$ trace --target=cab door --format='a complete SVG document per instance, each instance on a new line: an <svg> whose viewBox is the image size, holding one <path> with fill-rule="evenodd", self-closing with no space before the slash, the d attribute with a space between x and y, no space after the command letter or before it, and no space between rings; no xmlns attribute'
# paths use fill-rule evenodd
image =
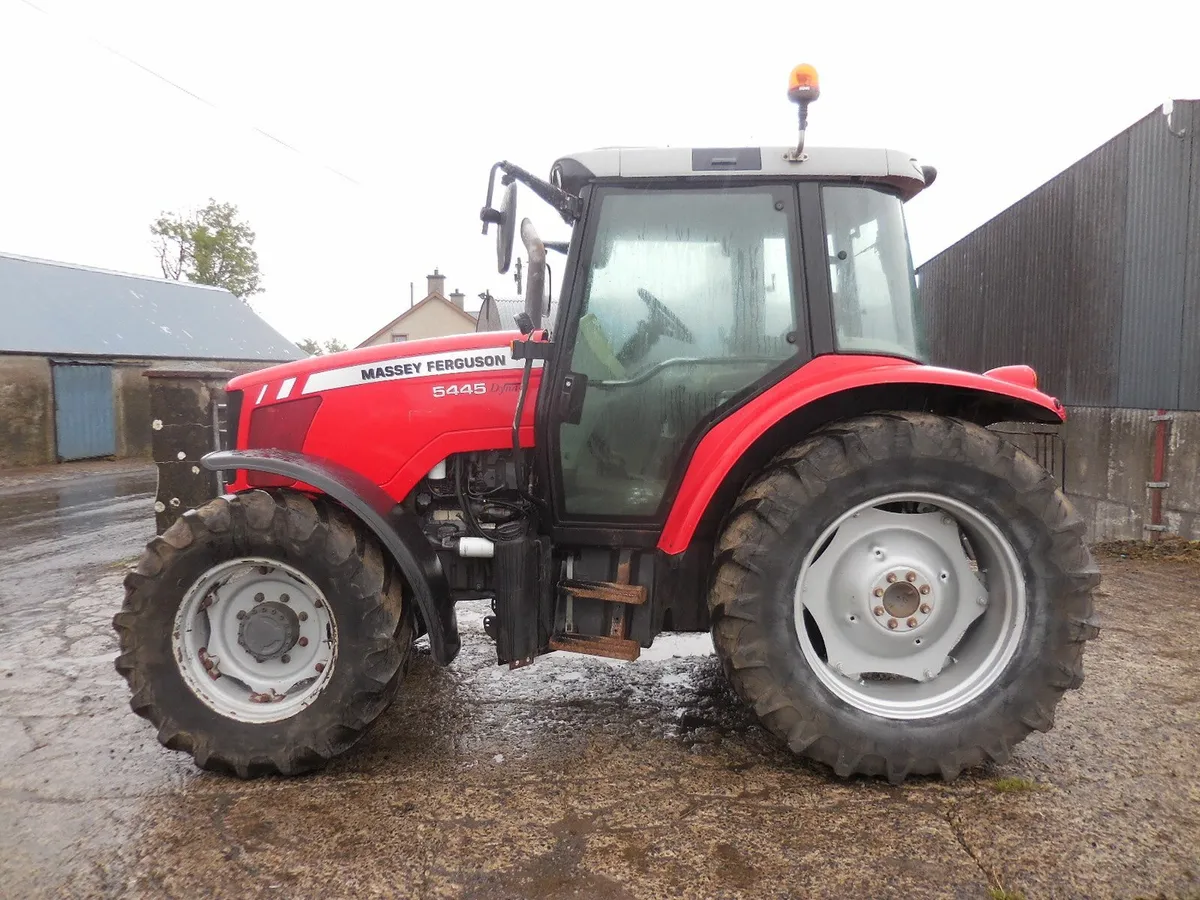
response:
<svg viewBox="0 0 1200 900"><path fill-rule="evenodd" d="M691 450L709 425L810 357L804 311L797 195L794 186L765 184L730 187L709 181L695 186L597 187L588 202L578 254L554 341L557 346L539 405L539 431L547 437L542 446L558 527L602 525L645 530L661 526Z"/></svg>

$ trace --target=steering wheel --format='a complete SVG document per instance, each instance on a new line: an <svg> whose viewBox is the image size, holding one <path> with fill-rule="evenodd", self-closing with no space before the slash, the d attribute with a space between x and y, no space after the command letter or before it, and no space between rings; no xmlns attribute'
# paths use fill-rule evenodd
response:
<svg viewBox="0 0 1200 900"><path fill-rule="evenodd" d="M662 328L662 334L685 343L694 343L694 336L685 324L664 304L657 297L640 287L637 292L639 297L648 307L651 313L652 320Z"/></svg>

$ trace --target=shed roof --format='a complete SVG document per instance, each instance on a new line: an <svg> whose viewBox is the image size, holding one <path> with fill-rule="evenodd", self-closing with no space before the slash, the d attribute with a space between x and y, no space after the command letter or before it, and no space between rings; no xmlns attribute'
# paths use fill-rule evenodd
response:
<svg viewBox="0 0 1200 900"><path fill-rule="evenodd" d="M224 289L5 254L0 254L0 352L111 357L234 360L277 362L304 358L306 354L260 318L251 308Z"/></svg>

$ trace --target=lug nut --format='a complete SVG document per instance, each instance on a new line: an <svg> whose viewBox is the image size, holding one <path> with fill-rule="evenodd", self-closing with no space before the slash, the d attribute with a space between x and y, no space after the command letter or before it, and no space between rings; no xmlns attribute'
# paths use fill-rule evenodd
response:
<svg viewBox="0 0 1200 900"><path fill-rule="evenodd" d="M318 599L314 600L314 604L315 608L322 608L324 604L322 600L318 598Z"/></svg>
<svg viewBox="0 0 1200 900"><path fill-rule="evenodd" d="M888 583L894 583L897 579L895 573L889 573L886 578Z"/></svg>
<svg viewBox="0 0 1200 900"><path fill-rule="evenodd" d="M282 663L290 663L290 654L283 654L280 659Z"/></svg>
<svg viewBox="0 0 1200 900"><path fill-rule="evenodd" d="M979 597L976 602L979 606L984 607L987 605L987 599L984 597Z"/></svg>
<svg viewBox="0 0 1200 900"><path fill-rule="evenodd" d="M873 610L874 616L880 617L884 614L885 610L883 606L876 606Z"/></svg>
<svg viewBox="0 0 1200 900"><path fill-rule="evenodd" d="M911 571L906 574L906 580L911 583L916 581L918 575L914 572Z"/></svg>
<svg viewBox="0 0 1200 900"><path fill-rule="evenodd" d="M908 628L914 628L918 625L918 620L914 617L910 617L907 621Z"/></svg>
<svg viewBox="0 0 1200 900"><path fill-rule="evenodd" d="M920 585L919 591L922 595L926 595L930 593L931 588L928 584Z"/></svg>
<svg viewBox="0 0 1200 900"><path fill-rule="evenodd" d="M924 614L929 614L932 607L927 603L923 603L920 607L920 612Z"/></svg>
<svg viewBox="0 0 1200 900"><path fill-rule="evenodd" d="M875 597L882 597L884 593L883 588L875 588L873 592Z"/></svg>
<svg viewBox="0 0 1200 900"><path fill-rule="evenodd" d="M304 647L308 646L309 641L307 637L301 636L298 641L299 646Z"/></svg>
<svg viewBox="0 0 1200 900"><path fill-rule="evenodd" d="M246 619L248 614L243 610L239 610L236 616L238 620L242 620Z"/></svg>
<svg viewBox="0 0 1200 900"><path fill-rule="evenodd" d="M265 595L260 592L254 595L254 601L259 603L265 601Z"/></svg>
<svg viewBox="0 0 1200 900"><path fill-rule="evenodd" d="M280 601L284 603L290 603L290 597L287 593L283 593L280 597Z"/></svg>
<svg viewBox="0 0 1200 900"><path fill-rule="evenodd" d="M301 611L298 615L299 620L302 622L307 621L308 616L307 612Z"/></svg>
<svg viewBox="0 0 1200 900"><path fill-rule="evenodd" d="M319 673L323 672L325 665L324 663L317 663L315 666L315 670Z"/></svg>
<svg viewBox="0 0 1200 900"><path fill-rule="evenodd" d="M895 630L898 626L898 621L894 618L890 618L887 623L887 628Z"/></svg>
<svg viewBox="0 0 1200 900"><path fill-rule="evenodd" d="M953 520L948 516L942 516L942 523L948 526L953 524Z"/></svg>

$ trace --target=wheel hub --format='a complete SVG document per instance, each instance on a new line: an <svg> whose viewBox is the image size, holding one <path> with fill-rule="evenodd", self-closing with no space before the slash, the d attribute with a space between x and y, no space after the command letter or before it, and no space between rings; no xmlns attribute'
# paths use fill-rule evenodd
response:
<svg viewBox="0 0 1200 900"><path fill-rule="evenodd" d="M891 631L906 631L918 628L930 618L934 610L934 593L931 579L916 567L900 567L890 569L879 576L872 585L873 610L874 620L879 626Z"/></svg>
<svg viewBox="0 0 1200 900"><path fill-rule="evenodd" d="M288 606L279 602L271 601L256 605L241 621L238 633L238 644L255 658L260 663L281 657L295 647L300 635L300 621L296 613Z"/></svg>

